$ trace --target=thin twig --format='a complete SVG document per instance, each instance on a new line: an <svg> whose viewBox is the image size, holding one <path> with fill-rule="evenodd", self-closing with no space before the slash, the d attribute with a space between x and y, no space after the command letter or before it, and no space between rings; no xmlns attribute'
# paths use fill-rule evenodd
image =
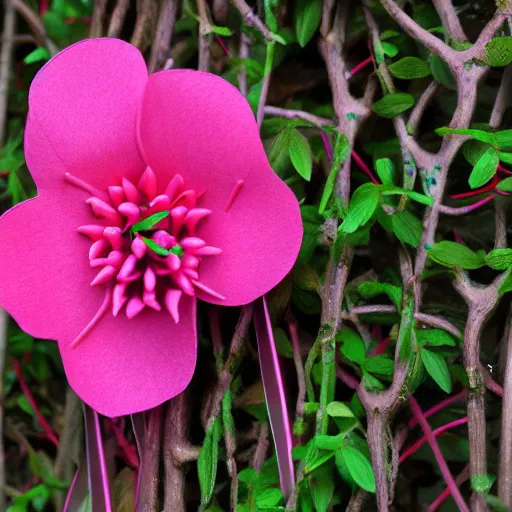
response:
<svg viewBox="0 0 512 512"><path fill-rule="evenodd" d="M253 9L249 6L245 0L231 0L233 4L240 13L244 19L247 24L256 28L268 42L276 40L275 36L268 28L258 16L254 13Z"/></svg>
<svg viewBox="0 0 512 512"><path fill-rule="evenodd" d="M199 25L199 56L198 71L208 71L210 63L210 45L212 37L211 33L212 31L207 5L205 0L196 0L197 8L200 20Z"/></svg>
<svg viewBox="0 0 512 512"><path fill-rule="evenodd" d="M316 126L320 128L324 126L329 126L333 127L336 124L331 120L302 111L290 109L286 109L267 105L263 108L266 115L280 117L287 119L299 119L307 121Z"/></svg>
<svg viewBox="0 0 512 512"><path fill-rule="evenodd" d="M162 441L162 434L163 406L158 406L149 412L148 428L146 432L140 470L140 478L139 493L137 507L137 512L153 512L159 509L158 486L159 481L160 453Z"/></svg>
<svg viewBox="0 0 512 512"><path fill-rule="evenodd" d="M250 54L250 46L252 42L250 38L246 34L242 32L240 39L239 57L241 61L249 58ZM248 94L247 73L246 65L242 63L238 77L239 87L240 91L245 98Z"/></svg>
<svg viewBox="0 0 512 512"><path fill-rule="evenodd" d="M439 447L436 439L428 422L425 418L421 409L418 403L412 395L408 395L409 403L412 411L421 426L433 452L444 479L450 489L450 491L458 507L461 512L469 512L469 509L466 504L451 473Z"/></svg>
<svg viewBox="0 0 512 512"><path fill-rule="evenodd" d="M407 123L407 131L411 136L416 135L420 122L426 108L430 103L434 97L438 89L438 85L436 81L432 81L421 95L412 112Z"/></svg>
<svg viewBox="0 0 512 512"><path fill-rule="evenodd" d="M298 332L298 326L296 321L291 312L289 312L287 316L287 322L293 349L294 361L297 377L298 389L296 407L296 419L302 419L304 412L304 405L306 393L305 377L300 342Z"/></svg>
<svg viewBox="0 0 512 512"><path fill-rule="evenodd" d="M128 10L130 5L130 0L118 0L112 14L107 33L109 37L116 38L120 36L126 16Z"/></svg>
<svg viewBox="0 0 512 512"><path fill-rule="evenodd" d="M433 0L433 3L438 13L447 36L453 40L458 41L467 41L467 38L461 25L454 6L451 0Z"/></svg>
<svg viewBox="0 0 512 512"><path fill-rule="evenodd" d="M95 38L102 37L103 33L103 28L105 15L107 4L107 0L95 0L94 7L91 24L90 35L91 38Z"/></svg>
<svg viewBox="0 0 512 512"><path fill-rule="evenodd" d="M169 55L173 30L174 28L178 6L178 0L164 0L161 7L159 15L159 19L149 61L148 68L149 72L152 73L161 69L165 63Z"/></svg>
<svg viewBox="0 0 512 512"><path fill-rule="evenodd" d="M148 35L148 31L154 24L157 14L158 3L151 0L137 0L137 17L135 26L130 43L143 51L148 45L147 41L149 40Z"/></svg>
<svg viewBox="0 0 512 512"><path fill-rule="evenodd" d="M504 393L502 405L501 435L499 457L498 484L498 496L506 507L512 508L512 308L509 313L508 324L507 328L508 330L504 381Z"/></svg>
<svg viewBox="0 0 512 512"><path fill-rule="evenodd" d="M252 461L252 465L256 472L260 471L264 463L269 446L269 427L268 423L264 423L260 425L260 430L258 440Z"/></svg>

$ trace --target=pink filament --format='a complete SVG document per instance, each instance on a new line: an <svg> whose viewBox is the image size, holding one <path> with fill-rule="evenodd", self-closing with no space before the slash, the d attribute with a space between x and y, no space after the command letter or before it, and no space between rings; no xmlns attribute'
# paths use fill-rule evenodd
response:
<svg viewBox="0 0 512 512"><path fill-rule="evenodd" d="M431 408L424 412L425 419L448 407L454 403L464 400L467 394L467 390L464 389L459 392L443 400ZM418 419L414 416L408 423L409 428L414 428L418 423Z"/></svg>
<svg viewBox="0 0 512 512"><path fill-rule="evenodd" d="M230 194L225 206L224 207L224 211L228 213L240 193L243 186L244 182L243 180L238 180Z"/></svg>
<svg viewBox="0 0 512 512"><path fill-rule="evenodd" d="M358 64L348 73L347 78L351 78L367 66L372 63L372 59L373 58L369 57L368 58L364 60Z"/></svg>

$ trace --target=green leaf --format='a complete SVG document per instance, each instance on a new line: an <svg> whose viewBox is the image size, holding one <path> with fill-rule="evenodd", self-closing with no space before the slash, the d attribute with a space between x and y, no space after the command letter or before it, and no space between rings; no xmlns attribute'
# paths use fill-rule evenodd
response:
<svg viewBox="0 0 512 512"><path fill-rule="evenodd" d="M485 474L481 474L479 475L475 475L471 476L471 485L473 490L479 493L487 493L491 488L496 478L493 476Z"/></svg>
<svg viewBox="0 0 512 512"><path fill-rule="evenodd" d="M318 434L314 437L315 445L319 450L332 451L338 450L343 444L343 435L341 434L334 436Z"/></svg>
<svg viewBox="0 0 512 512"><path fill-rule="evenodd" d="M504 179L497 185L498 189L505 192L512 192L512 177L508 177Z"/></svg>
<svg viewBox="0 0 512 512"><path fill-rule="evenodd" d="M430 67L435 81L442 85L451 90L456 90L456 81L449 67L444 60L440 57L436 55L432 55L430 58Z"/></svg>
<svg viewBox="0 0 512 512"><path fill-rule="evenodd" d="M474 167L483 154L490 148L489 144L476 140L468 140L463 144L462 148L463 154L467 161Z"/></svg>
<svg viewBox="0 0 512 512"><path fill-rule="evenodd" d="M293 165L299 175L307 181L310 181L312 172L312 156L308 140L298 131L294 129L291 132L290 136L289 155Z"/></svg>
<svg viewBox="0 0 512 512"><path fill-rule="evenodd" d="M512 269L509 269L506 277L504 281L501 285L498 291L501 295L502 294L512 291Z"/></svg>
<svg viewBox="0 0 512 512"><path fill-rule="evenodd" d="M386 29L388 30L384 30L380 35L380 40L383 41L390 38L397 37L401 35L401 33L395 30Z"/></svg>
<svg viewBox="0 0 512 512"><path fill-rule="evenodd" d="M233 33L229 28L212 25L210 27L211 29L211 33L221 36L225 36L229 37L229 36L233 35Z"/></svg>
<svg viewBox="0 0 512 512"><path fill-rule="evenodd" d="M281 492L278 488L268 488L256 494L255 498L257 510L261 510L276 507L282 502L283 502L283 498Z"/></svg>
<svg viewBox="0 0 512 512"><path fill-rule="evenodd" d="M386 294L400 312L402 304L402 290L401 288L388 283L384 283L369 281L366 282L362 283L357 287L357 291L364 299L370 299L383 294Z"/></svg>
<svg viewBox="0 0 512 512"><path fill-rule="evenodd" d="M428 250L428 256L437 263L447 267L460 267L464 269L476 269L485 265L485 258L481 253L476 253L464 245L449 241L443 241L436 244Z"/></svg>
<svg viewBox="0 0 512 512"><path fill-rule="evenodd" d="M131 227L131 231L134 233L137 233L141 231L146 231L150 230L160 222L164 219L170 215L170 211L162 211L149 216L146 218L138 222Z"/></svg>
<svg viewBox="0 0 512 512"><path fill-rule="evenodd" d="M219 453L219 443L222 433L222 426L220 417L217 417L206 433L204 441L199 456L197 464L199 481L201 494L201 504L204 506L208 504L213 494L216 479Z"/></svg>
<svg viewBox="0 0 512 512"><path fill-rule="evenodd" d="M416 101L412 95L405 93L392 93L385 96L380 100L373 104L372 109L375 113L385 118L392 118L404 112L413 106Z"/></svg>
<svg viewBox="0 0 512 512"><path fill-rule="evenodd" d="M334 494L335 484L333 478L333 472L329 466L322 466L308 476L308 480L311 496L316 512L327 512L328 509Z"/></svg>
<svg viewBox="0 0 512 512"><path fill-rule="evenodd" d="M500 161L501 161L508 164L512 164L512 153L503 152L499 152L498 154Z"/></svg>
<svg viewBox="0 0 512 512"><path fill-rule="evenodd" d="M371 183L366 183L360 186L354 193L351 199L348 213L341 226L341 232L346 233L352 233L367 222L372 216L379 203L379 188Z"/></svg>
<svg viewBox="0 0 512 512"><path fill-rule="evenodd" d="M296 5L295 28L297 39L301 47L304 47L311 40L319 26L322 14L322 0L298 0Z"/></svg>
<svg viewBox="0 0 512 512"><path fill-rule="evenodd" d="M416 57L412 57L408 56L403 58L396 62L388 66L390 73L395 77L401 79L410 79L421 78L431 75L431 70L429 64L423 60Z"/></svg>
<svg viewBox="0 0 512 512"><path fill-rule="evenodd" d="M506 66L512 62L512 37L508 36L502 37L494 37L485 47L485 54L487 62L491 67L502 67Z"/></svg>
<svg viewBox="0 0 512 512"><path fill-rule="evenodd" d="M497 167L499 163L499 158L495 148L488 148L482 155L473 169L471 173L468 181L471 188L477 188L483 185L492 179L492 178L496 172Z"/></svg>
<svg viewBox="0 0 512 512"><path fill-rule="evenodd" d="M171 253L171 251L166 249L162 247L151 239L145 237L141 237L141 238L146 245L154 252L158 255L161 256L169 256Z"/></svg>
<svg viewBox="0 0 512 512"><path fill-rule="evenodd" d="M418 346L422 347L425 346L456 346L456 342L450 334L443 330L439 329L416 329L416 339Z"/></svg>
<svg viewBox="0 0 512 512"><path fill-rule="evenodd" d="M359 451L354 447L346 445L342 448L341 452L349 472L352 477L357 484L366 491L374 493L376 489L374 473L371 465L367 458Z"/></svg>
<svg viewBox="0 0 512 512"><path fill-rule="evenodd" d="M441 127L435 130L438 135L442 136L450 134L465 135L471 136L474 139L495 146L497 142L495 134L483 130L473 129L459 129L447 127Z"/></svg>
<svg viewBox="0 0 512 512"><path fill-rule="evenodd" d="M50 59L51 55L47 49L43 47L38 47L26 56L23 61L27 65L42 61L46 61Z"/></svg>
<svg viewBox="0 0 512 512"><path fill-rule="evenodd" d="M366 360L363 365L362 365L367 372L379 375L392 375L394 371L394 364L393 360L386 356L382 355L376 355L378 356L371 357Z"/></svg>
<svg viewBox="0 0 512 512"><path fill-rule="evenodd" d="M422 225L420 220L407 210L403 210L393 215L389 215L382 210L380 210L377 218L380 224L388 231L394 233L399 240L417 249L421 241L422 229Z"/></svg>
<svg viewBox="0 0 512 512"><path fill-rule="evenodd" d="M508 248L504 248L502 249L496 249L487 254L485 258L486 264L491 268L495 270L505 270L512 266L512 249Z"/></svg>
<svg viewBox="0 0 512 512"><path fill-rule="evenodd" d="M363 370L362 383L367 391L376 391L374 392L382 391L386 388L379 380L369 373Z"/></svg>
<svg viewBox="0 0 512 512"><path fill-rule="evenodd" d="M324 189L319 207L319 213L324 214L332 194L337 176L342 165L349 153L350 147L348 140L344 134L337 133L335 143L332 165Z"/></svg>
<svg viewBox="0 0 512 512"><path fill-rule="evenodd" d="M337 401L333 401L328 404L326 410L328 415L334 418L355 418L355 416L351 409L345 404L341 402Z"/></svg>
<svg viewBox="0 0 512 512"><path fill-rule="evenodd" d="M389 158L383 158L376 160L375 165L376 171L380 179L384 185L388 185L393 186L394 182L394 171L395 171L393 163Z"/></svg>
<svg viewBox="0 0 512 512"><path fill-rule="evenodd" d="M392 58L396 56L398 53L398 48L393 44L386 42L382 42L381 45L383 53L388 56Z"/></svg>
<svg viewBox="0 0 512 512"><path fill-rule="evenodd" d="M432 197L410 190L406 190L399 187L387 185L381 185L381 191L383 196L396 195L406 195L415 201L428 206L432 205L434 201Z"/></svg>
<svg viewBox="0 0 512 512"><path fill-rule="evenodd" d="M279 328L274 328L273 331L274 339L277 351L281 356L289 358L293 358L293 349L290 341L286 333L283 329Z"/></svg>
<svg viewBox="0 0 512 512"><path fill-rule="evenodd" d="M420 351L422 361L427 371L432 378L439 386L443 390L447 393L450 393L452 389L452 385L448 366L443 356L434 352L424 349Z"/></svg>
<svg viewBox="0 0 512 512"><path fill-rule="evenodd" d="M271 149L269 155L269 161L272 168L276 171L276 166L281 157L284 152L288 153L288 149L290 144L291 133L291 129L287 128L282 131L274 138ZM258 97L259 99L259 92Z"/></svg>
<svg viewBox="0 0 512 512"><path fill-rule="evenodd" d="M494 134L496 139L496 144L498 149L505 152L512 151L512 129L505 130L499 131Z"/></svg>
<svg viewBox="0 0 512 512"><path fill-rule="evenodd" d="M336 336L336 342L342 342L340 349L341 353L349 360L361 365L366 358L366 350L364 342L359 335L350 328L344 327L340 331Z"/></svg>

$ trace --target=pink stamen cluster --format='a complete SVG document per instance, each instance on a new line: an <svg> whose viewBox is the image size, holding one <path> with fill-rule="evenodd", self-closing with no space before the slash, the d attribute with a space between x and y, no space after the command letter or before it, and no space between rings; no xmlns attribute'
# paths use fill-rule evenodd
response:
<svg viewBox="0 0 512 512"><path fill-rule="evenodd" d="M219 255L222 249L205 245L205 241L195 235L199 221L211 214L211 210L197 207L198 195L196 191L185 188L183 179L178 173L173 177L162 194L157 194L156 178L152 170L148 167L136 185L124 177L120 186L108 186L108 197L101 198L101 192L96 193L86 201L100 223L80 226L77 231L92 240L89 257L91 267L100 270L92 281L91 286L107 285L113 314L117 316L124 306L127 318L133 318L147 308L160 311L165 307L177 324L179 320L179 303L183 294L194 297L196 288L222 300L223 297L200 282L199 277L201 257ZM65 177L70 183L90 191L95 189L69 174ZM140 222L160 213L163 218L147 227Z"/></svg>

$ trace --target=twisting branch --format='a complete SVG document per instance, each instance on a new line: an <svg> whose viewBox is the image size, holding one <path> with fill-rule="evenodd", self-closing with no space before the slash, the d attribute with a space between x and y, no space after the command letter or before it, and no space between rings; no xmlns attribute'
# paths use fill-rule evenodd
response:
<svg viewBox="0 0 512 512"><path fill-rule="evenodd" d="M245 0L232 0L233 4L240 13L247 24L256 28L268 42L271 41L275 41L278 39L268 28L258 16L254 13L253 9L249 6Z"/></svg>
<svg viewBox="0 0 512 512"><path fill-rule="evenodd" d="M451 0L433 0L433 3L438 13L445 31L449 38L456 41L467 41L467 38L461 25L454 6Z"/></svg>
<svg viewBox="0 0 512 512"><path fill-rule="evenodd" d="M504 383L504 393L502 405L501 435L499 457L498 484L498 496L502 502L507 507L512 508L512 308L509 313L507 329L506 356Z"/></svg>
<svg viewBox="0 0 512 512"><path fill-rule="evenodd" d="M242 32L240 39L239 57L242 61L249 58L250 54L249 52L250 46L252 42L250 38L246 34ZM245 98L248 94L247 71L246 66L242 63L238 77L239 87L240 91Z"/></svg>
<svg viewBox="0 0 512 512"><path fill-rule="evenodd" d="M210 63L210 54L211 32L212 29L207 6L205 0L197 0L197 7L200 19L199 28L199 56L198 71L208 71Z"/></svg>
<svg viewBox="0 0 512 512"><path fill-rule="evenodd" d="M112 14L107 33L108 37L112 37L117 38L121 33L126 16L128 10L130 5L130 0L118 0Z"/></svg>
<svg viewBox="0 0 512 512"><path fill-rule="evenodd" d="M161 7L160 11L158 24L156 30L155 38L152 47L148 67L150 73L160 70L164 65L168 57L170 50L171 42L178 6L178 0L164 0Z"/></svg>
<svg viewBox="0 0 512 512"><path fill-rule="evenodd" d="M103 36L103 27L105 15L107 4L107 0L95 0L91 24L90 35L91 38L95 38Z"/></svg>
<svg viewBox="0 0 512 512"><path fill-rule="evenodd" d="M436 81L432 81L422 94L413 109L409 118L407 125L407 130L408 134L412 136L416 135L419 124L426 108L434 97L438 89L438 85Z"/></svg>
<svg viewBox="0 0 512 512"><path fill-rule="evenodd" d="M151 0L137 0L137 14L136 23L131 40L131 44L143 51L147 46L148 32L153 25L156 18L158 3Z"/></svg>
<svg viewBox="0 0 512 512"><path fill-rule="evenodd" d="M467 406L469 423L470 465L472 476L487 475L486 432L485 403L485 386L480 364L480 338L484 325L496 307L500 296L498 290L505 278L505 274L500 275L487 287L474 286L462 272L457 278L455 286L468 305L468 316L464 336L463 352L465 369L468 377L469 387L468 402ZM476 512L487 510L487 506L482 494L474 493L472 500L472 509Z"/></svg>
<svg viewBox="0 0 512 512"><path fill-rule="evenodd" d="M314 115L307 112L270 106L265 106L264 110L265 114L272 116L281 117L287 119L301 119L307 121L316 126L320 128L324 126L335 126L335 124L332 120Z"/></svg>

